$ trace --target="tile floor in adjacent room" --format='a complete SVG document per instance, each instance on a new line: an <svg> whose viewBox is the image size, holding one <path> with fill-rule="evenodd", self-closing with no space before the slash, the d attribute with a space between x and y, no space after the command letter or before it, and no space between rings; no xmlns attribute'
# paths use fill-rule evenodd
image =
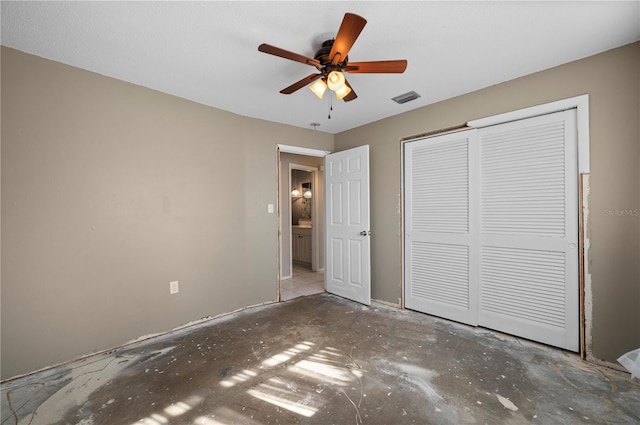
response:
<svg viewBox="0 0 640 425"><path fill-rule="evenodd" d="M575 354L490 331L450 322L412 311L379 306L366 306L326 293L251 308L10 381L2 382L0 398L1 425L269 425L273 424L406 425L629 424L640 424L640 381L631 379L629 374L584 362Z"/></svg>
<svg viewBox="0 0 640 425"><path fill-rule="evenodd" d="M324 292L324 274L322 271L318 272L311 271L311 265L293 263L292 278L281 280L281 301L287 301L302 296L311 295Z"/></svg>

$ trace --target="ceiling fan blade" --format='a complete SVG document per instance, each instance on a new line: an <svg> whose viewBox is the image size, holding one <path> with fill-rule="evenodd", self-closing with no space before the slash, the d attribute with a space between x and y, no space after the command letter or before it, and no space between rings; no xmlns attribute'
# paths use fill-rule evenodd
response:
<svg viewBox="0 0 640 425"><path fill-rule="evenodd" d="M349 81L345 80L345 84L350 88L351 88L351 92L345 96L342 100L345 102L348 102L354 100L358 97L353 88L348 82Z"/></svg>
<svg viewBox="0 0 640 425"><path fill-rule="evenodd" d="M320 74L312 74L281 90L280 93L285 94L290 94L302 88L323 76Z"/></svg>
<svg viewBox="0 0 640 425"><path fill-rule="evenodd" d="M258 51L280 57L294 61L310 65L320 69L321 67L320 63L318 60L311 58L292 52L283 49L264 43L258 47Z"/></svg>
<svg viewBox="0 0 640 425"><path fill-rule="evenodd" d="M346 13L337 34L329 56L332 60L332 64L335 65L345 60L351 48L367 22L365 19L358 15L350 13Z"/></svg>
<svg viewBox="0 0 640 425"><path fill-rule="evenodd" d="M349 62L347 67L345 67L344 71L353 74L358 73L402 73L406 70L407 64L407 60L389 60L385 61L359 62Z"/></svg>

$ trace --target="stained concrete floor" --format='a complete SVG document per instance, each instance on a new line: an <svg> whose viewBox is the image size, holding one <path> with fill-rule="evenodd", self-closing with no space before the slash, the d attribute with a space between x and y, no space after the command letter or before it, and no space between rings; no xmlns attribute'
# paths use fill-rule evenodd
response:
<svg viewBox="0 0 640 425"><path fill-rule="evenodd" d="M141 342L2 384L2 424L156 425L283 424L640 424L640 383L624 373L583 362L574 355L485 330L471 328L418 313L382 307L366 307L325 293L238 312L151 340Z"/></svg>

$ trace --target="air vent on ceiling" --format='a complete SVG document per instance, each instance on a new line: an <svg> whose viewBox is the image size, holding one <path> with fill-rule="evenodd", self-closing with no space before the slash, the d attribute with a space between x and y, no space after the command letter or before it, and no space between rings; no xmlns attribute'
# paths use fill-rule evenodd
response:
<svg viewBox="0 0 640 425"><path fill-rule="evenodd" d="M407 102L412 101L420 97L420 95L414 91L410 91L410 92L405 93L392 98L392 100L399 104L403 104Z"/></svg>

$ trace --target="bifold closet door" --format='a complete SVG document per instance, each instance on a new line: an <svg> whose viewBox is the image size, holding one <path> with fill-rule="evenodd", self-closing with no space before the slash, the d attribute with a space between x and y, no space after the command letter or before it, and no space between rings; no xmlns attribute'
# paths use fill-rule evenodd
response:
<svg viewBox="0 0 640 425"><path fill-rule="evenodd" d="M480 152L480 228L479 325L574 351L579 351L578 200L577 143L575 110L561 112L481 129L478 133Z"/></svg>
<svg viewBox="0 0 640 425"><path fill-rule="evenodd" d="M411 142L404 144L404 221L405 307L472 325L478 325L574 351L579 351L578 196L577 143L575 109L479 129L463 131Z"/></svg>
<svg viewBox="0 0 640 425"><path fill-rule="evenodd" d="M474 169L472 159L477 156L476 130L470 130L407 143L404 147L405 235L405 307L472 325L477 325L478 272L477 240L473 217L478 214L473 210L478 190L472 176Z"/></svg>

